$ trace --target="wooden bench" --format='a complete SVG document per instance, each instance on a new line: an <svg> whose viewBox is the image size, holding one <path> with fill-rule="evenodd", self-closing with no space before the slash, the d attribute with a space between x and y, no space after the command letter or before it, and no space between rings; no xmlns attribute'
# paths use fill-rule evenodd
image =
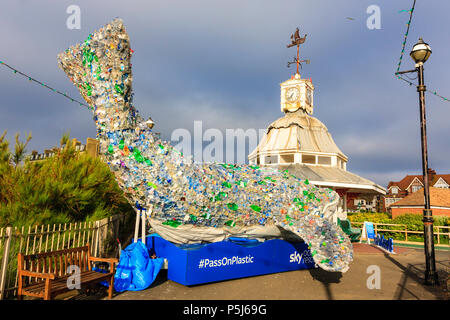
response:
<svg viewBox="0 0 450 320"><path fill-rule="evenodd" d="M43 298L45 300L50 300L57 295L69 291L74 290L72 287L75 283L72 276L74 270L68 270L69 266L74 265L80 267L80 287L82 288L94 283L100 282L105 280L109 283L108 294L110 300L112 297L114 282L115 265L119 261L114 258L103 258L91 257L89 244L83 247L74 248L29 255L18 254L18 299L21 300L23 295ZM92 270L92 262L104 262L109 263L110 268L108 273L102 273ZM72 274L67 273L72 271Z"/></svg>

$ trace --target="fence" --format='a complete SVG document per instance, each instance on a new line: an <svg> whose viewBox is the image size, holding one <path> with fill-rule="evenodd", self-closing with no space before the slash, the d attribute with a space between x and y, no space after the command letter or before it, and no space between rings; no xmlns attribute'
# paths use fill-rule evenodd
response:
<svg viewBox="0 0 450 320"><path fill-rule="evenodd" d="M423 231L413 230L408 230L407 225L401 224L376 223L375 223L373 223L374 229L375 234L395 233L399 233L404 234L404 242L415 242L408 240L408 234L416 234L423 235ZM435 239L435 244L442 245L450 245L450 226L433 226L433 234ZM352 225L357 225L362 227L365 222L351 222ZM390 229L391 227L397 228L399 229ZM382 228L386 226L389 228Z"/></svg>
<svg viewBox="0 0 450 320"><path fill-rule="evenodd" d="M91 250L91 254L95 256L102 255L106 248L108 238L116 239L119 231L119 225L123 220L123 216L118 215L112 217L103 219L98 221L35 226L26 228L8 227L0 229L0 256L1 260L0 271L0 300L16 295L16 291L18 283L17 270L17 255L20 252L26 255L83 246L89 243Z"/></svg>

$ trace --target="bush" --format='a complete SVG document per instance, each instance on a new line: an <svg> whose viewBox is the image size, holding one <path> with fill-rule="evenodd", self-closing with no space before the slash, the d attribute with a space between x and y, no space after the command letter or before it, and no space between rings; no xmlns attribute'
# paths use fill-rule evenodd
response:
<svg viewBox="0 0 450 320"><path fill-rule="evenodd" d="M350 221L355 222L362 222L367 221L377 223L391 223L390 220L391 222L390 216L386 213L348 213L347 216Z"/></svg>
<svg viewBox="0 0 450 320"><path fill-rule="evenodd" d="M399 224L406 225L408 231L423 231L423 216L418 214L405 214L392 219L390 215L386 213L348 213L348 219L353 222L362 222L366 221L376 223ZM404 233L384 231L380 232L385 238L392 238L395 240L406 240ZM450 226L450 217L433 217L434 221L434 226ZM419 242L423 242L423 234L412 234L408 233L408 241ZM380 228L390 230L403 230L403 227L395 226L380 226ZM441 236L440 243L448 243L448 237ZM435 241L437 239L435 235Z"/></svg>

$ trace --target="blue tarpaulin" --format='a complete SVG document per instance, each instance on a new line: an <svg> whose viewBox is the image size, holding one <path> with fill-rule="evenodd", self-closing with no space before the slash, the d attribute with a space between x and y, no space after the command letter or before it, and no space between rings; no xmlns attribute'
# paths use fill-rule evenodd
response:
<svg viewBox="0 0 450 320"><path fill-rule="evenodd" d="M114 285L115 292L132 291L137 291L146 289L152 284L163 265L165 259L159 258L151 259L147 247L140 241L131 244L123 250L122 249L120 260L115 274Z"/></svg>
<svg viewBox="0 0 450 320"><path fill-rule="evenodd" d="M105 270L100 268L94 267L93 266L92 270L100 273L106 273L109 272ZM105 281L101 281L100 284L106 287L109 287L109 285L108 281L104 280Z"/></svg>

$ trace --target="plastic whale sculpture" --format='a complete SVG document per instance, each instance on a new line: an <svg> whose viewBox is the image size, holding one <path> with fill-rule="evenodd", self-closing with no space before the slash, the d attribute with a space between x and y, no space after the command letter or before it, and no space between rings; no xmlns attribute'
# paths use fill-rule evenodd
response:
<svg viewBox="0 0 450 320"><path fill-rule="evenodd" d="M346 272L352 259L352 246L348 236L331 220L337 211L338 195L332 189L318 188L284 171L250 165L212 164L196 164L152 132L153 121L144 121L133 106L131 54L128 35L120 19L116 19L90 35L84 43L73 46L58 55L59 65L78 89L93 111L102 158L109 166L129 202L135 207L148 209L151 213L149 224L163 237L179 243L220 241L231 235L252 238L286 237L291 236L303 239L308 245L314 260L319 267L329 271Z"/></svg>

